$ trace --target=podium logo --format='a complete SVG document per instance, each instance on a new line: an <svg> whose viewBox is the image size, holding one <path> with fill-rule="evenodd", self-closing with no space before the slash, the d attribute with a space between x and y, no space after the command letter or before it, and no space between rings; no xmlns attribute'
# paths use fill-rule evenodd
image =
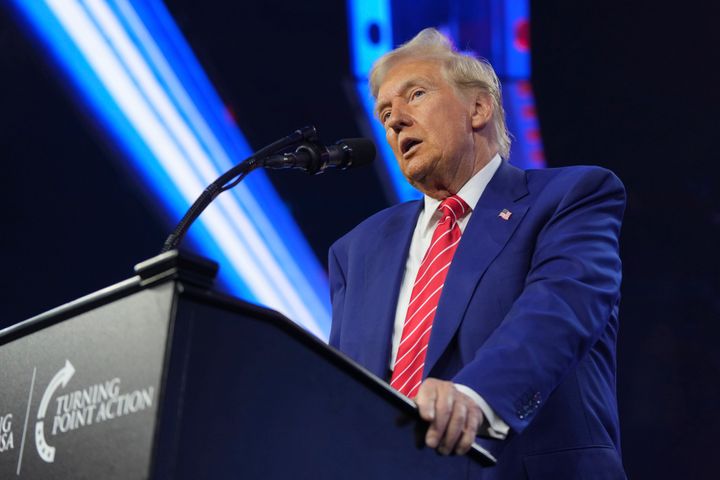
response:
<svg viewBox="0 0 720 480"><path fill-rule="evenodd" d="M52 463L55 458L55 448L47 443L45 419L50 408L53 421L47 421L51 437L84 428L91 425L109 421L145 410L153 406L154 390L153 386L124 393L121 392L121 379L117 377L57 396L53 405L51 401L59 388L65 388L77 370L67 359L65 364L54 376L46 389L39 406L35 431L36 446L39 455L45 462Z"/></svg>
<svg viewBox="0 0 720 480"><path fill-rule="evenodd" d="M42 398L38 412L35 432L36 446L39 456L46 462L50 463L54 461L55 453L55 448L47 444L44 434L44 420L49 403L56 390L61 386L65 388L76 371L70 361L66 360L65 366L57 372L46 389Z"/></svg>
<svg viewBox="0 0 720 480"><path fill-rule="evenodd" d="M12 415L13 414L9 413L0 417L0 453L3 453L14 448L13 434L12 429Z"/></svg>

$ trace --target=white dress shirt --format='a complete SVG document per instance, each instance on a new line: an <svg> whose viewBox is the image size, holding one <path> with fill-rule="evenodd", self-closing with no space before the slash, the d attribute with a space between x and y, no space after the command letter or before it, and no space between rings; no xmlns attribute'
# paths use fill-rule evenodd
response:
<svg viewBox="0 0 720 480"><path fill-rule="evenodd" d="M414 282L422 260L429 246L436 226L441 218L441 212L437 209L441 201L424 195L424 207L419 216L413 235L398 298L392 340L392 348L390 368L393 369L397 354ZM470 179L466 183L457 194L471 207L471 211L456 222L463 233L476 205L487 185L499 167L502 161L499 155L495 155L490 162ZM493 438L504 439L509 431L509 427L475 391L464 385L455 384L456 388L473 399L484 413L485 421L480 429L480 433Z"/></svg>

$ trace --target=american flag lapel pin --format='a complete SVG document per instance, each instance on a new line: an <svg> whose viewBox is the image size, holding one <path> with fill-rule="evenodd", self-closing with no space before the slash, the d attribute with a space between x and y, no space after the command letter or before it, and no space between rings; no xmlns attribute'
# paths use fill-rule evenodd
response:
<svg viewBox="0 0 720 480"><path fill-rule="evenodd" d="M506 209L503 209L499 214L498 216L504 220L506 221L509 220L512 214L513 213Z"/></svg>

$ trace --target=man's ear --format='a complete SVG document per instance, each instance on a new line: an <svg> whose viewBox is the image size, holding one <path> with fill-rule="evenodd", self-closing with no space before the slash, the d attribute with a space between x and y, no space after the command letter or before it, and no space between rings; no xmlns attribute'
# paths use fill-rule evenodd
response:
<svg viewBox="0 0 720 480"><path fill-rule="evenodd" d="M474 108L471 117L471 124L474 130L482 130L490 121L493 114L493 105L490 95L478 92L475 96Z"/></svg>

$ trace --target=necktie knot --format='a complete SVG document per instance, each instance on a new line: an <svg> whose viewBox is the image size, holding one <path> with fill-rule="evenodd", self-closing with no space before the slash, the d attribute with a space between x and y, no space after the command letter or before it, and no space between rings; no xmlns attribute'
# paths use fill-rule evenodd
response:
<svg viewBox="0 0 720 480"><path fill-rule="evenodd" d="M448 218L454 223L468 213L470 208L464 200L457 195L452 195L441 202L438 208L442 213L442 222Z"/></svg>

